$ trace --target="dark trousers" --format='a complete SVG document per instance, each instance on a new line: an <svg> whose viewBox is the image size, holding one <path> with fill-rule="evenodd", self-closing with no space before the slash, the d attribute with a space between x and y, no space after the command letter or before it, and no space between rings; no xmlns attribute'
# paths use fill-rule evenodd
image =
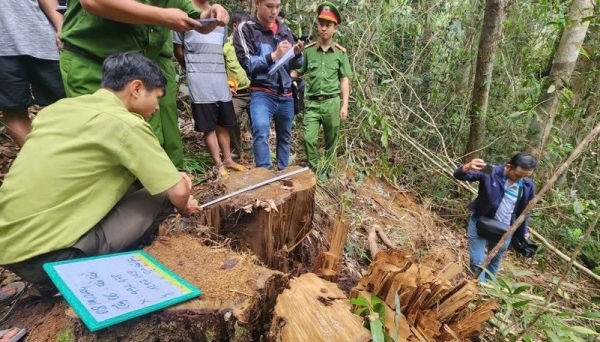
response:
<svg viewBox="0 0 600 342"><path fill-rule="evenodd" d="M44 263L73 259L90 256L126 251L132 249L139 248L141 244L150 242L158 232L158 227L173 211L173 207L168 198L166 191L153 196L138 183L134 183L119 202L113 207L105 217L80 238L72 247L47 253L16 263L3 266L28 282L46 284L49 279L42 267Z"/></svg>
<svg viewBox="0 0 600 342"><path fill-rule="evenodd" d="M232 100L237 121L236 125L229 127L230 138L231 144L231 152L239 156L240 156L243 149L242 142L241 131L240 127L242 123L243 119L242 115L244 112L249 113L250 93L246 92L247 93L242 93L233 95ZM248 119L250 116L248 113Z"/></svg>

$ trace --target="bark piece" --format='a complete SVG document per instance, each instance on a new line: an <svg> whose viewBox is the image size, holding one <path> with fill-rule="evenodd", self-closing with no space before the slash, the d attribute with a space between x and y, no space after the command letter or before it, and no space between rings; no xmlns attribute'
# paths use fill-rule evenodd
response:
<svg viewBox="0 0 600 342"><path fill-rule="evenodd" d="M332 236L329 250L326 252L321 252L315 261L314 272L315 274L324 279L329 281L336 282L341 269L340 262L347 239L347 235L349 230L349 225L344 222L343 215L343 211L339 220L334 223L332 230Z"/></svg>
<svg viewBox="0 0 600 342"><path fill-rule="evenodd" d="M288 261L286 256L294 250L311 230L314 210L314 198L316 182L316 178L313 172L306 171L276 182L239 194L228 200L216 204L206 209L203 218L203 223L213 228L215 233L232 237L235 246L243 250L249 250L258 256L260 260L270 267L284 271L288 271ZM257 168L242 172L233 172L221 179L221 184L224 189L225 194L233 192L275 177L281 174L262 168ZM290 172L300 168L296 166L291 166L283 172Z"/></svg>
<svg viewBox="0 0 600 342"><path fill-rule="evenodd" d="M344 293L335 284L319 278L314 273L307 273L290 281L290 288L286 290L278 297L268 341L274 342L276 341L285 342L328 341L337 342L370 341L371 335L369 331L362 326L362 318L353 314L348 300Z"/></svg>

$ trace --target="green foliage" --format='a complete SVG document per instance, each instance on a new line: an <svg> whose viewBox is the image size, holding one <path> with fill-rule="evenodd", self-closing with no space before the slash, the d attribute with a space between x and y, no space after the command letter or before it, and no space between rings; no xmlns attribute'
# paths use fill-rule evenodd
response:
<svg viewBox="0 0 600 342"><path fill-rule="evenodd" d="M188 154L184 155L182 172L183 171L194 176L194 182L198 183L204 180L206 176L211 169L213 165L212 159L208 153L202 153L198 156Z"/></svg>
<svg viewBox="0 0 600 342"><path fill-rule="evenodd" d="M74 338L72 334L70 329L66 329L62 331L61 331L57 337L56 340L56 342L70 342L74 341Z"/></svg>
<svg viewBox="0 0 600 342"><path fill-rule="evenodd" d="M543 304L528 293L533 287L529 284L521 282L511 282L507 277L497 276L483 288L486 294L498 300L504 309L494 315L491 323L498 328L499 340L505 340L514 341L518 333L525 329L534 317L543 309L540 318L535 324L535 329L528 329L522 337L524 341L535 341L540 340L551 341L572 342L584 341L589 337L598 336L597 332L583 325L589 322L598 322L599 316L596 310L580 313L551 305L544 309ZM563 289L558 289L559 296L569 300L569 294Z"/></svg>
<svg viewBox="0 0 600 342"><path fill-rule="evenodd" d="M364 323L366 328L370 329L373 340L373 342L385 342L386 339L384 330L384 326L386 310L385 305L376 295L372 294L370 301L362 297L353 298L349 301L355 308L354 313L365 318L365 322Z"/></svg>

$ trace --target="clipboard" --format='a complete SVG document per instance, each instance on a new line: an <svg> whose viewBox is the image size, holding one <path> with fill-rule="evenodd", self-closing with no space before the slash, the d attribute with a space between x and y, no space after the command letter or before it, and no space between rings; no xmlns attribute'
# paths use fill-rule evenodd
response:
<svg viewBox="0 0 600 342"><path fill-rule="evenodd" d="M135 251L47 263L43 267L64 298L82 320L88 329L92 332L150 313L202 295L201 291L181 278L142 250Z"/></svg>

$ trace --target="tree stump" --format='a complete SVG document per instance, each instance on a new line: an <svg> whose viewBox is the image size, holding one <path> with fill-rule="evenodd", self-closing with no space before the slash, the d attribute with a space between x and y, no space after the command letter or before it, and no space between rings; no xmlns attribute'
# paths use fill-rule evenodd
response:
<svg viewBox="0 0 600 342"><path fill-rule="evenodd" d="M385 250L377 254L367 273L355 288L351 290L351 299L361 296L369 301L372 293L386 303L386 315L384 324L388 334L398 333L399 341L461 341L479 335L481 331L481 324L491 318L495 310L499 309L498 304L493 300L480 304L473 309L468 305L477 299L478 291L474 281L465 279L460 281L453 280L462 272L461 266L453 263L438 272L417 263L408 255L398 250ZM399 322L395 322L396 296L398 296L402 316Z"/></svg>
<svg viewBox="0 0 600 342"><path fill-rule="evenodd" d="M285 290L277 299L273 320L268 338L269 342L292 342L325 341L335 342L370 341L372 336L369 331L362 326L362 318L353 314L348 300L344 293L335 284L319 278L314 273L307 273L290 281L290 288Z"/></svg>
<svg viewBox="0 0 600 342"><path fill-rule="evenodd" d="M233 238L234 245L243 250L249 250L270 268L281 270L285 272L289 272L287 255L300 245L303 238L311 231L314 208L314 197L316 182L316 177L312 171L306 171L285 179L242 193L208 208L204 211L203 224L214 228L215 233ZM220 180L226 195L233 192L275 177L281 174L262 168L257 168L244 172L233 172ZM296 165L285 170L286 173L299 169Z"/></svg>
<svg viewBox="0 0 600 342"><path fill-rule="evenodd" d="M283 273L267 269L257 265L251 256L240 254L224 248L211 248L203 245L198 240L187 234L159 238L145 250L171 270L202 290L202 296L164 310L91 333L79 319L71 319L73 336L77 342L124 341L132 342L165 341L237 341L241 342L259 341L268 330L277 297L288 284L289 280Z"/></svg>

